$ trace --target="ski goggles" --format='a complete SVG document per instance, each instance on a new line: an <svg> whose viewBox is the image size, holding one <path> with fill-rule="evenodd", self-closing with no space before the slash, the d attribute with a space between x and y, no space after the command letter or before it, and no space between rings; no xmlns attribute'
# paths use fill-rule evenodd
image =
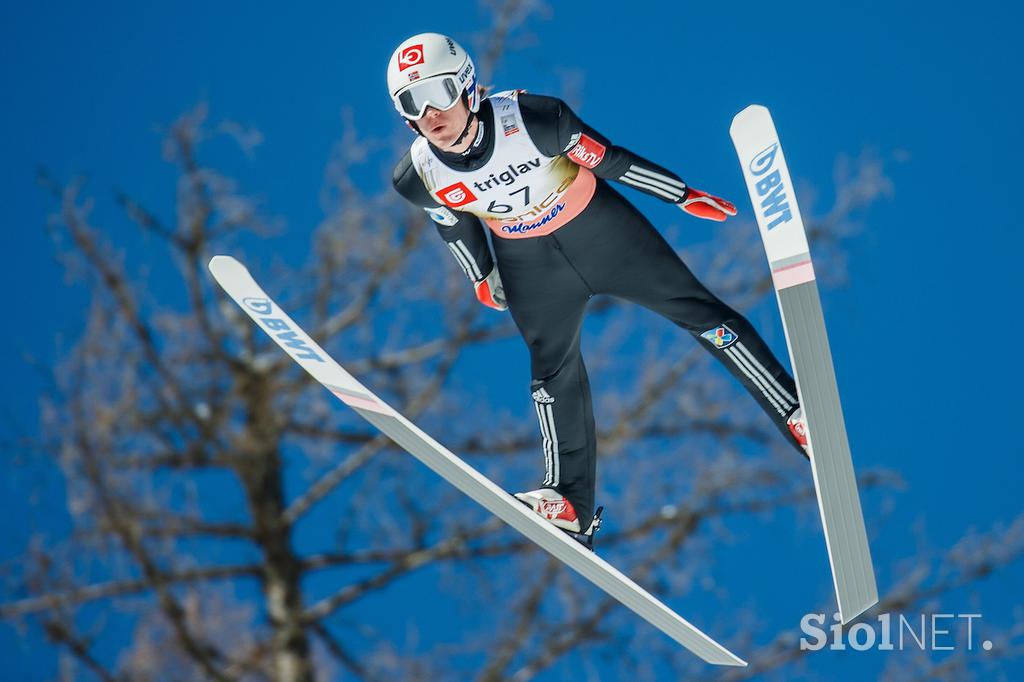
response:
<svg viewBox="0 0 1024 682"><path fill-rule="evenodd" d="M419 120L424 116L427 106L431 106L438 110L445 111L453 107L461 98L462 90L453 74L449 74L429 79L409 86L398 95L395 101L399 112L406 118L412 120Z"/></svg>

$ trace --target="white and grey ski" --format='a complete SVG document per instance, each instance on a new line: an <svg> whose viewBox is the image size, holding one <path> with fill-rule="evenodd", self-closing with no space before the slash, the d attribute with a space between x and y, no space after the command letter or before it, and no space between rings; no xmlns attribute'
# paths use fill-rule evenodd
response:
<svg viewBox="0 0 1024 682"><path fill-rule="evenodd" d="M745 666L745 662L696 628L607 562L544 520L432 438L366 388L336 362L271 300L241 263L229 256L215 256L208 265L213 276L235 302L287 353L329 391L451 484L680 644L707 662L718 665Z"/></svg>
<svg viewBox="0 0 1024 682"><path fill-rule="evenodd" d="M877 602L877 589L825 324L806 234L776 129L767 107L752 104L734 117L730 131L742 167L771 270L801 405L806 420L813 476L842 623L848 623Z"/></svg>

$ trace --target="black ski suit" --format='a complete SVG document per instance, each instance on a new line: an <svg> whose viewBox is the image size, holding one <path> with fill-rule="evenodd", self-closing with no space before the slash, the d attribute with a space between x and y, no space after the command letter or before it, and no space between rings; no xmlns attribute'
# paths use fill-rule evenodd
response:
<svg viewBox="0 0 1024 682"><path fill-rule="evenodd" d="M481 103L479 128L472 147L464 155L442 152L420 138L395 168L394 185L405 198L429 212L460 266L475 283L483 280L497 263L510 313L530 351L532 379L530 389L541 427L545 474L541 486L556 489L573 503L583 530L589 526L594 511L596 442L589 384L580 349L580 330L587 301L597 293L615 296L648 307L688 331L734 374L797 449L785 421L798 407L794 382L747 320L706 289L649 221L605 180L616 180L675 204L685 199L687 189L680 177L612 143L584 123L559 99L516 92L496 94ZM479 216L483 217L493 233L494 261ZM526 212L510 219L515 206ZM545 200L537 196L554 187ZM538 178L545 171L553 177Z"/></svg>

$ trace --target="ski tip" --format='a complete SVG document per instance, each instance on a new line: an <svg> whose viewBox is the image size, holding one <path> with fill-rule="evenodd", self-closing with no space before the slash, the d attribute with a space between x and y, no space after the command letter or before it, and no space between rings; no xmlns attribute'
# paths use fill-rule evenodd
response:
<svg viewBox="0 0 1024 682"><path fill-rule="evenodd" d="M208 268L215 277L221 274L225 274L232 271L246 271L245 267L236 259L227 255L214 255L209 262Z"/></svg>
<svg viewBox="0 0 1024 682"><path fill-rule="evenodd" d="M211 270L217 267L221 267L233 262L237 262L237 260L230 256L226 255L215 255L210 259L208 266Z"/></svg>
<svg viewBox="0 0 1024 682"><path fill-rule="evenodd" d="M742 110L734 116L730 128L731 133L739 126L752 119L763 116L768 116L770 119L770 114L768 110L764 105L756 104L751 104Z"/></svg>

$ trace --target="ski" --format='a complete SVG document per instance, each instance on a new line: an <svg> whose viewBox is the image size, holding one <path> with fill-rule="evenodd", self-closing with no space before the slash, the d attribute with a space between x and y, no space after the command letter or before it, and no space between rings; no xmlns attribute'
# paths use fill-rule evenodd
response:
<svg viewBox="0 0 1024 682"><path fill-rule="evenodd" d="M734 117L730 130L754 209L772 275L800 401L807 426L812 471L840 615L846 624L878 602L877 589L825 324L806 234L776 129L767 107L752 104Z"/></svg>
<svg viewBox="0 0 1024 682"><path fill-rule="evenodd" d="M625 575L581 544L547 522L420 429L364 386L335 361L269 297L240 262L229 256L217 255L210 260L209 269L222 288L287 354L329 391L412 455L462 492L674 640L707 662L718 665L745 666L745 662L692 625Z"/></svg>

